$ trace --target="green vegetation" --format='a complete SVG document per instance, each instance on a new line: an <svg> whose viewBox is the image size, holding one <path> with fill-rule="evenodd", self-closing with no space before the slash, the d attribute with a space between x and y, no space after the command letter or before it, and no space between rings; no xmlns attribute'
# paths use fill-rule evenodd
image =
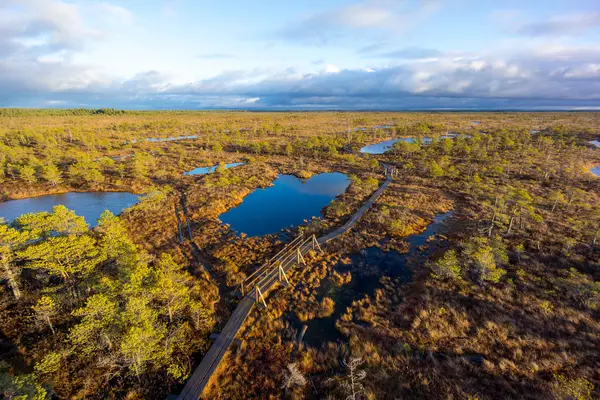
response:
<svg viewBox="0 0 600 400"><path fill-rule="evenodd" d="M600 397L600 275L600 185L588 168L600 164L600 152L585 143L597 137L600 117L597 113L350 113L139 112L111 110L28 110L0 109L0 200L74 191L127 191L143 194L142 201L118 217L106 212L94 229L65 207L0 223L0 344L0 393L6 398L163 398L180 389L211 344L209 335L220 330L238 301L234 294L237 284L283 247L280 234L254 238L236 235L217 219L221 213L240 204L252 190L270 185L280 172L306 178L325 171L339 171L350 176L350 188L323 210L323 217L282 233L291 237L300 232L321 235L343 224L384 181L380 161L398 169L397 177L352 230L327 245L325 254L308 254L306 266L289 272L290 287L280 287L268 296L268 310L254 310L239 337L243 342L226 356L205 393L208 398L525 398L590 399ZM408 283L374 269L362 273L380 278L372 293L355 293L347 308L339 293L358 278L350 257L371 246L406 253L408 236L423 232L438 214L453 211L443 232L419 244L420 254L405 261L413 274ZM332 322L342 341L297 347L297 325ZM359 147L401 135L418 138L414 143L399 142L385 155L359 156ZM185 170L219 164L214 175L183 176ZM191 135L195 138L161 142L144 140ZM248 164L229 170L223 164L243 161ZM464 134L454 139L434 139L448 133Z"/></svg>

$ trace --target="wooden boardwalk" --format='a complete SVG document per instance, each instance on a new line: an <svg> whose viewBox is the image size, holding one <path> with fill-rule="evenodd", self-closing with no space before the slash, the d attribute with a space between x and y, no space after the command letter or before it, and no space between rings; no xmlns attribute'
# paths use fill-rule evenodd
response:
<svg viewBox="0 0 600 400"><path fill-rule="evenodd" d="M253 307L259 300L264 301L264 299L257 298L258 291L254 290L245 295L232 314L225 326L188 381L177 400L196 400L200 399L203 391L207 385L212 375L226 353ZM285 273L299 262L298 249L302 256L313 249L315 245L312 240L306 240L297 243L290 251L283 250L273 263L269 262L261 268L266 267L263 273L258 274L259 279L255 280L255 287L259 288L263 296L280 281L279 266ZM389 185L392 177L388 178L369 199L345 224L330 233L319 238L316 242L321 245L341 235L351 229L378 198Z"/></svg>
<svg viewBox="0 0 600 400"><path fill-rule="evenodd" d="M336 238L346 232L354 226L362 216L373 204L381 195L383 192L389 185L392 180L391 178L388 178L369 199L344 225L338 228L330 233L323 236L318 239L319 244L324 244L329 241Z"/></svg>

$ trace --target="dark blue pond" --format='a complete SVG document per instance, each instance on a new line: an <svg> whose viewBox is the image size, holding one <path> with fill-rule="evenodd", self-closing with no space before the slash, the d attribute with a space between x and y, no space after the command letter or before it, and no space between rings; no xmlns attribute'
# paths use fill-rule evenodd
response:
<svg viewBox="0 0 600 400"><path fill-rule="evenodd" d="M360 151L361 153L372 154L382 154L392 149L393 149L394 144L401 141L409 143L415 143L419 138L423 144L427 144L432 143L434 139L429 137L417 138L405 138L400 138L392 139L363 147ZM452 134L447 135L439 136L439 139L454 139L459 135Z"/></svg>
<svg viewBox="0 0 600 400"><path fill-rule="evenodd" d="M77 214L84 217L87 223L93 226L97 226L97 220L104 211L108 210L116 215L121 213L125 209L134 205L138 202L139 196L137 195L125 192L94 192L80 193L73 192L63 194L49 195L16 200L12 200L0 203L0 218L4 218L8 223L20 216L27 213L50 212L55 205L63 205Z"/></svg>
<svg viewBox="0 0 600 400"><path fill-rule="evenodd" d="M284 228L301 224L306 219L320 215L321 210L325 207L337 196L345 192L350 182L346 175L339 173L325 173L311 177L306 181L291 175L281 175L273 182L273 186L263 189L258 189L246 197L241 205L226 212L219 217L222 222L230 225L233 230L239 233L244 233L249 236L260 236L281 231Z"/></svg>
<svg viewBox="0 0 600 400"><path fill-rule="evenodd" d="M327 296L335 300L335 308L332 316L325 318L317 318L304 322L297 321L293 315L289 317L296 328L301 329L301 325L307 325L308 329L303 339L309 345L317 347L325 342L336 341L342 341L346 339L336 328L336 322L353 302L361 299L368 295L373 297L376 289L382 287L381 278L386 275L400 283L409 282L412 278L412 271L408 266L408 259L419 259L424 256L419 247L427 244L428 238L441 232L444 227L444 221L453 213L439 214L423 233L410 236L406 239L410 247L408 254L401 254L396 251L387 252L377 248L368 248L351 255L349 264L340 263L334 267L339 272L352 272L352 279L350 283L338 287L328 280L323 281L318 294L318 301Z"/></svg>
<svg viewBox="0 0 600 400"><path fill-rule="evenodd" d="M205 167L200 167L184 173L185 176L192 175L204 175L212 173L217 169L218 165L213 165L215 166ZM247 164L243 162L238 162L240 163L236 163L224 164L227 169L236 167L239 166Z"/></svg>

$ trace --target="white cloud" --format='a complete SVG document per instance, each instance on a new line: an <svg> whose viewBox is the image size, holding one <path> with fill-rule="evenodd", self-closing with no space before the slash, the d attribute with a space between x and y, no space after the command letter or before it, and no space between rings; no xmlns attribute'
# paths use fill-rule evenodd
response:
<svg viewBox="0 0 600 400"><path fill-rule="evenodd" d="M348 39L364 41L371 38L371 34L383 33L397 35L421 23L427 18L439 10L441 1L435 0L363 0L356 3L342 6L313 14L299 20L290 23L277 33L278 37L284 40L321 45L333 41L338 41ZM378 45L371 44L365 48L371 49Z"/></svg>
<svg viewBox="0 0 600 400"><path fill-rule="evenodd" d="M96 5L100 11L105 13L116 18L121 22L125 23L129 23L133 22L133 16L132 12L123 7L108 3L103 2Z"/></svg>
<svg viewBox="0 0 600 400"><path fill-rule="evenodd" d="M600 78L600 64L596 63L591 63L580 66L564 70L563 75L566 78L585 79Z"/></svg>
<svg viewBox="0 0 600 400"><path fill-rule="evenodd" d="M600 27L600 11L595 12L581 13L556 16L548 20L527 22L519 24L515 29L515 33L523 35L535 37L548 36L571 36L583 34L590 29L596 27Z"/></svg>
<svg viewBox="0 0 600 400"><path fill-rule="evenodd" d="M63 52L57 52L57 53L41 55L36 58L36 62L44 64L45 63L51 64L52 63L61 63L65 61L65 53Z"/></svg>
<svg viewBox="0 0 600 400"><path fill-rule="evenodd" d="M82 63L80 56L98 40L104 40L110 33L105 21L131 21L133 15L127 10L110 3L56 0L0 0L0 106L31 102L37 99L37 104L45 104L140 107L222 107L291 108L296 107L337 108L387 108L466 105L493 105L498 108L505 104L551 105L575 103L580 106L593 106L582 102L600 102L600 46L575 46L556 41L544 42L540 39L515 39L504 48L490 53L465 54L428 48L406 47L382 54L380 45L370 45L364 51L386 62L369 66L340 64L343 56L319 54L323 57L336 57L335 65L319 62L317 67L312 65L225 71L209 79L185 82L180 75L152 69L128 77L114 76L111 70ZM391 38L397 31L392 21L402 21L405 10L416 10L423 15L436 11L437 2L416 4L410 1L368 0L325 12L333 19L326 20L316 15L304 20L306 28L314 27L317 33L328 39L351 30L367 33L384 29ZM225 52L199 55L205 59L234 59L232 55ZM90 13L98 13L98 19L88 19Z"/></svg>
<svg viewBox="0 0 600 400"><path fill-rule="evenodd" d="M324 71L327 73L338 73L342 70L340 68L332 64L328 64L327 66L326 64Z"/></svg>

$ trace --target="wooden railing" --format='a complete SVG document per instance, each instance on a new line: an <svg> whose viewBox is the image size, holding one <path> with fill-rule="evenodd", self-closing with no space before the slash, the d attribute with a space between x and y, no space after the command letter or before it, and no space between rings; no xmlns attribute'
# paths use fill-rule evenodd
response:
<svg viewBox="0 0 600 400"><path fill-rule="evenodd" d="M276 279L280 281L284 280L289 283L285 272L295 264L305 264L303 255L308 251L312 249L320 249L317 239L313 234L306 239L302 234L293 240L283 249L250 275L240 285L240 289L242 296L254 292L254 298L256 302L262 302L266 308L266 302L264 298L263 292L269 289Z"/></svg>

